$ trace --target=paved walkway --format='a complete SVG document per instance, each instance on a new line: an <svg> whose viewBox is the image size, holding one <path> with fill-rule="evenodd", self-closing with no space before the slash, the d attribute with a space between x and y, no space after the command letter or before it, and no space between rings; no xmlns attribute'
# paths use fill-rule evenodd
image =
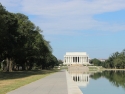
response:
<svg viewBox="0 0 125 94"><path fill-rule="evenodd" d="M61 71L53 74L52 74L46 77L31 83L27 85L21 87L6 94L82 94L82 93L78 87L72 80L68 73L69 72L67 72L64 70Z"/></svg>

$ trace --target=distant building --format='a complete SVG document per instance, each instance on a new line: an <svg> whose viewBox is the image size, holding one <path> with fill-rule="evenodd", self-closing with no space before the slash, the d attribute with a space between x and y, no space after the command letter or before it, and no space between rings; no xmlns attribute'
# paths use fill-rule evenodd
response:
<svg viewBox="0 0 125 94"><path fill-rule="evenodd" d="M63 64L66 65L80 64L84 65L88 65L89 63L89 57L86 52L66 52L66 54L64 56L64 60Z"/></svg>
<svg viewBox="0 0 125 94"><path fill-rule="evenodd" d="M105 62L107 60L105 59L97 59L101 61L101 62Z"/></svg>

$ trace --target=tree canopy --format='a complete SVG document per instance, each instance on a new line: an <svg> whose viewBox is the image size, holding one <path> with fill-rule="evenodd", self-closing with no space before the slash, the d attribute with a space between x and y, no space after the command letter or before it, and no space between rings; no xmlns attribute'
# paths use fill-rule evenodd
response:
<svg viewBox="0 0 125 94"><path fill-rule="evenodd" d="M105 62L101 62L101 61L95 58L91 60L90 59L90 63L96 66L103 66L105 68L112 68L116 69L114 68L120 69L124 69L125 67L125 49L121 52L116 52L114 53L110 56L109 57Z"/></svg>
<svg viewBox="0 0 125 94"><path fill-rule="evenodd" d="M33 22L30 21L26 15L19 13L12 13L8 12L0 3L0 41L0 55L1 69L4 71L23 70L30 70L34 68L34 67L42 69L49 68L53 68L56 64L58 61L56 57L52 54L52 48L49 43L49 41L45 40L41 29L37 26L35 26Z"/></svg>
<svg viewBox="0 0 125 94"><path fill-rule="evenodd" d="M123 51L119 53L120 52L116 52L111 55L105 62L103 66L103 67L108 68L119 68L117 69L122 68L124 69L125 67L125 48Z"/></svg>
<svg viewBox="0 0 125 94"><path fill-rule="evenodd" d="M101 61L95 58L90 60L90 64L92 64L96 66L101 66Z"/></svg>

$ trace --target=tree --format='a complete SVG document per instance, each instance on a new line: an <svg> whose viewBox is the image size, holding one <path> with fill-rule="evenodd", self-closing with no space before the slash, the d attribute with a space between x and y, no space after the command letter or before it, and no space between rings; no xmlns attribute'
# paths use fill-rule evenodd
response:
<svg viewBox="0 0 125 94"><path fill-rule="evenodd" d="M34 25L28 18L26 15L19 13L13 14L15 13L11 13L5 10L5 9L0 3L0 14L1 12L0 19L0 40L0 61L4 60L7 61L3 63L3 69L6 71L19 70L19 67L22 67L22 70L30 70L32 69L34 65L39 66L41 66L38 68L44 68L42 69L49 68L53 68L57 63L58 62L56 57L52 54L52 47L50 46L50 42L44 39L44 36L42 35L42 31L39 27Z"/></svg>
<svg viewBox="0 0 125 94"><path fill-rule="evenodd" d="M96 66L101 66L101 61L95 58L91 60L90 59L90 63Z"/></svg>
<svg viewBox="0 0 125 94"><path fill-rule="evenodd" d="M105 68L125 68L125 52L123 51L125 51L124 49L121 53L117 52L113 53L108 59L108 61L107 59L104 65Z"/></svg>
<svg viewBox="0 0 125 94"><path fill-rule="evenodd" d="M59 66L57 65L62 65L63 63L64 62L60 59L59 59L57 64L55 65Z"/></svg>
<svg viewBox="0 0 125 94"><path fill-rule="evenodd" d="M5 71L12 71L12 62L14 54L14 50L16 46L17 43L16 38L16 37L18 34L16 31L18 27L16 18L15 18L13 13L10 13L6 11L4 11L1 15L1 17L0 17L3 21L3 22L0 26L1 30L0 31L0 38L1 36L0 42L1 46L0 49L1 55L0 53L1 59L6 59L6 64L3 65L5 65L4 68Z"/></svg>

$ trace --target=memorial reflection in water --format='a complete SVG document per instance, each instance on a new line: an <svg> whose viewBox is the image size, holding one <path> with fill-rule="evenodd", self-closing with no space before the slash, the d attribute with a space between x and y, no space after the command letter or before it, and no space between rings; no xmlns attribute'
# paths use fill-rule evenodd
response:
<svg viewBox="0 0 125 94"><path fill-rule="evenodd" d="M76 82L78 86L87 86L87 85L89 82L89 73L85 72L79 72L81 71L77 72L69 72L69 74L70 74L72 79Z"/></svg>

